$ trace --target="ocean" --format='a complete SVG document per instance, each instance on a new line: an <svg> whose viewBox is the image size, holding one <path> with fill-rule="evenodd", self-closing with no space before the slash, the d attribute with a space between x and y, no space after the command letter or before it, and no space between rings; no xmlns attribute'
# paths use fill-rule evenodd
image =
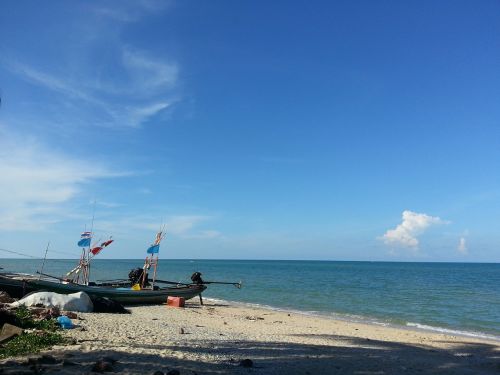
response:
<svg viewBox="0 0 500 375"><path fill-rule="evenodd" d="M340 319L445 332L452 334L484 337L500 340L500 264L452 263L343 262L335 261L264 261L242 260L175 260L161 259L157 278L187 283L191 274L196 271L201 272L205 281L218 281L243 282L242 290L229 285L210 285L204 297L271 308L332 317ZM91 272L93 280L103 279L126 278L130 269L142 266L143 260L98 260L93 260ZM24 259L0 259L0 266L9 271L33 273L40 268L42 260ZM62 275L74 266L77 261L47 259L43 272L54 275Z"/></svg>

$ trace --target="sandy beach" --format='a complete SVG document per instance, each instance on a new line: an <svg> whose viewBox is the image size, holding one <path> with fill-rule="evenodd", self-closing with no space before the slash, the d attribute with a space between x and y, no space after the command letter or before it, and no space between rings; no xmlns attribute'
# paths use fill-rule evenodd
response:
<svg viewBox="0 0 500 375"><path fill-rule="evenodd" d="M125 374L154 374L157 370L166 373L175 369L181 374L363 374L500 374L500 343L493 341L342 321L327 318L207 301L203 307L193 300L183 308L156 306L131 307L129 315L79 313L75 329L64 331L73 341L74 345L55 347L47 353L66 362L66 366L59 364L45 366L44 373L88 374L97 360L103 357L115 360L113 371ZM15 364L27 359L17 358L3 361L3 368L8 373L15 373ZM243 367L240 362L246 358L252 361L253 367Z"/></svg>

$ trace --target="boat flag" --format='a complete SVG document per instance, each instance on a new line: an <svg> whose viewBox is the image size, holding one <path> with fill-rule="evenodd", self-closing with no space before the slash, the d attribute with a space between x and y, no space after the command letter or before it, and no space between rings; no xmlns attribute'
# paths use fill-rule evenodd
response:
<svg viewBox="0 0 500 375"><path fill-rule="evenodd" d="M85 247L90 246L91 240L91 232L84 232L81 234L81 238L77 245L80 247Z"/></svg>
<svg viewBox="0 0 500 375"><path fill-rule="evenodd" d="M158 254L161 241L163 238L163 232L161 231L157 233L154 243L147 249L147 253L150 254Z"/></svg>
<svg viewBox="0 0 500 375"><path fill-rule="evenodd" d="M157 234L153 245L159 245L162 239L162 231L158 232Z"/></svg>
<svg viewBox="0 0 500 375"><path fill-rule="evenodd" d="M111 244L114 240L110 239L102 243L98 246L95 247L90 250L91 252L94 256L98 254L101 250Z"/></svg>
<svg viewBox="0 0 500 375"><path fill-rule="evenodd" d="M153 245L148 248L147 251L148 254L155 254L159 253L159 249L160 245L158 243L157 245Z"/></svg>

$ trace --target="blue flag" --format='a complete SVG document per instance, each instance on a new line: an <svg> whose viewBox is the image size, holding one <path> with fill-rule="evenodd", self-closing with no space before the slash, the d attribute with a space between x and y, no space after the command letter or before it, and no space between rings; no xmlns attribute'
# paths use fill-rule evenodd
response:
<svg viewBox="0 0 500 375"><path fill-rule="evenodd" d="M81 247L86 247L90 246L91 240L91 238L83 238L79 241L78 242L78 246Z"/></svg>
<svg viewBox="0 0 500 375"><path fill-rule="evenodd" d="M158 245L160 244L151 246L147 249L147 253L152 254L154 254L159 253L159 249L160 245Z"/></svg>

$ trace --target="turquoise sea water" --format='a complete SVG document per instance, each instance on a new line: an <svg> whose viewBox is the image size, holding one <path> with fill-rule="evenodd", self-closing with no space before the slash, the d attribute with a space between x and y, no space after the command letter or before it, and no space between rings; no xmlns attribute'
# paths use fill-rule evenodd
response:
<svg viewBox="0 0 500 375"><path fill-rule="evenodd" d="M281 309L326 315L340 318L437 330L449 330L472 335L491 336L500 340L500 264L422 263L303 261L179 260L160 260L158 278L176 281L189 281L189 276L196 271L201 271L205 280L243 281L243 288L239 290L231 286L210 286L204 295L211 298L268 306ZM95 260L92 264L92 279L126 278L130 269L142 266L142 260ZM0 266L6 270L33 273L42 265L40 260L0 259ZM60 276L75 265L75 260L47 260L44 272Z"/></svg>

